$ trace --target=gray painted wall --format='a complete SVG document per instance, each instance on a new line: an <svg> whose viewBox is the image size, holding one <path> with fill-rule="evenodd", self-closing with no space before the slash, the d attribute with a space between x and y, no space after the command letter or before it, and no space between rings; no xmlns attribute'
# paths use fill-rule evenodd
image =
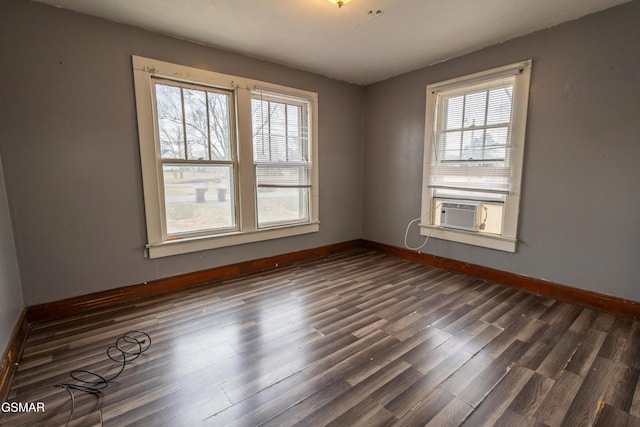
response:
<svg viewBox="0 0 640 427"><path fill-rule="evenodd" d="M13 212L16 243L26 305L48 302L193 271L356 239L361 237L362 177L362 88L297 70L39 4L23 1L1 0L0 5L0 60L2 64L0 80L0 128L4 131L0 149L4 158L7 189ZM145 225L131 64L131 54L262 80L317 92L319 96L320 192L320 233L153 260L144 259Z"/></svg>
<svg viewBox="0 0 640 427"><path fill-rule="evenodd" d="M20 277L15 246L9 206L5 189L5 183L2 165L2 161L0 158L0 356L4 353L5 349L8 344L17 321L23 308L23 301Z"/></svg>
<svg viewBox="0 0 640 427"><path fill-rule="evenodd" d="M634 1L615 8L366 87L365 97L363 238L402 247L406 223L420 215L423 142L426 85L475 72L531 58L533 62L519 231L520 242L517 253L513 254L432 239L423 251L450 258L544 279L578 288L640 301L640 60L640 1ZM414 229L410 234L410 245L416 246L422 240Z"/></svg>

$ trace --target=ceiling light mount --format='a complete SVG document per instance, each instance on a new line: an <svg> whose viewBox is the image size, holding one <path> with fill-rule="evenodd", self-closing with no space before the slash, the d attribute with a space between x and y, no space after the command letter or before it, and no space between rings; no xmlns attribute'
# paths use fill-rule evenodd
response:
<svg viewBox="0 0 640 427"><path fill-rule="evenodd" d="M329 0L329 2L330 2L337 5L340 9L341 8L345 5L349 3L350 3L351 0Z"/></svg>

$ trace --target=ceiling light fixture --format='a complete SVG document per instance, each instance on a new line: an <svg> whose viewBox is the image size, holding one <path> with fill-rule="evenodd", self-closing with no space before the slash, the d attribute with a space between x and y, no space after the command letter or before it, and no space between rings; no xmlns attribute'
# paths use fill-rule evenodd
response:
<svg viewBox="0 0 640 427"><path fill-rule="evenodd" d="M334 4L338 5L339 9L340 8L345 5L349 3L350 3L351 0L330 0L328 1Z"/></svg>

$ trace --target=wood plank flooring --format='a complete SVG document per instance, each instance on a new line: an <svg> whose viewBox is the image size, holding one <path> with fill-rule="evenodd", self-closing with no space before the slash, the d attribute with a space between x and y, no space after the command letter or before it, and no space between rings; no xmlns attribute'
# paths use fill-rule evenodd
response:
<svg viewBox="0 0 640 427"><path fill-rule="evenodd" d="M8 394L11 402L45 402L45 413L1 413L0 424L12 426L64 426L72 405L68 394L54 384L73 381L68 372L83 367L108 376L118 365L107 358L106 349L119 336L130 330L143 330L151 336L152 346L103 391L100 398L75 391L75 411L71 425L220 426L483 426L640 426L640 323L519 291L511 288L362 249L356 249L325 258L214 283L84 315L35 324L30 331L19 367Z"/></svg>

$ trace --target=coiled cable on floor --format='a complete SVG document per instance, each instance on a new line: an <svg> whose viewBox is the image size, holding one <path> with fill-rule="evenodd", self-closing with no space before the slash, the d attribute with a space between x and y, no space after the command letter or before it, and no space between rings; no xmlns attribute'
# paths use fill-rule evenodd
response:
<svg viewBox="0 0 640 427"><path fill-rule="evenodd" d="M70 372L71 377L77 383L60 383L55 385L55 387L63 388L69 393L71 400L71 410L66 425L70 423L75 410L75 399L73 391L78 391L91 394L97 397L101 395L102 390L108 386L110 382L121 375L127 363L137 359L141 354L148 350L151 344L151 338L147 333L137 330L125 332L122 336L117 338L114 344L108 347L106 352L109 359L119 364L119 370L110 376L101 375L95 372L83 369L77 369Z"/></svg>

